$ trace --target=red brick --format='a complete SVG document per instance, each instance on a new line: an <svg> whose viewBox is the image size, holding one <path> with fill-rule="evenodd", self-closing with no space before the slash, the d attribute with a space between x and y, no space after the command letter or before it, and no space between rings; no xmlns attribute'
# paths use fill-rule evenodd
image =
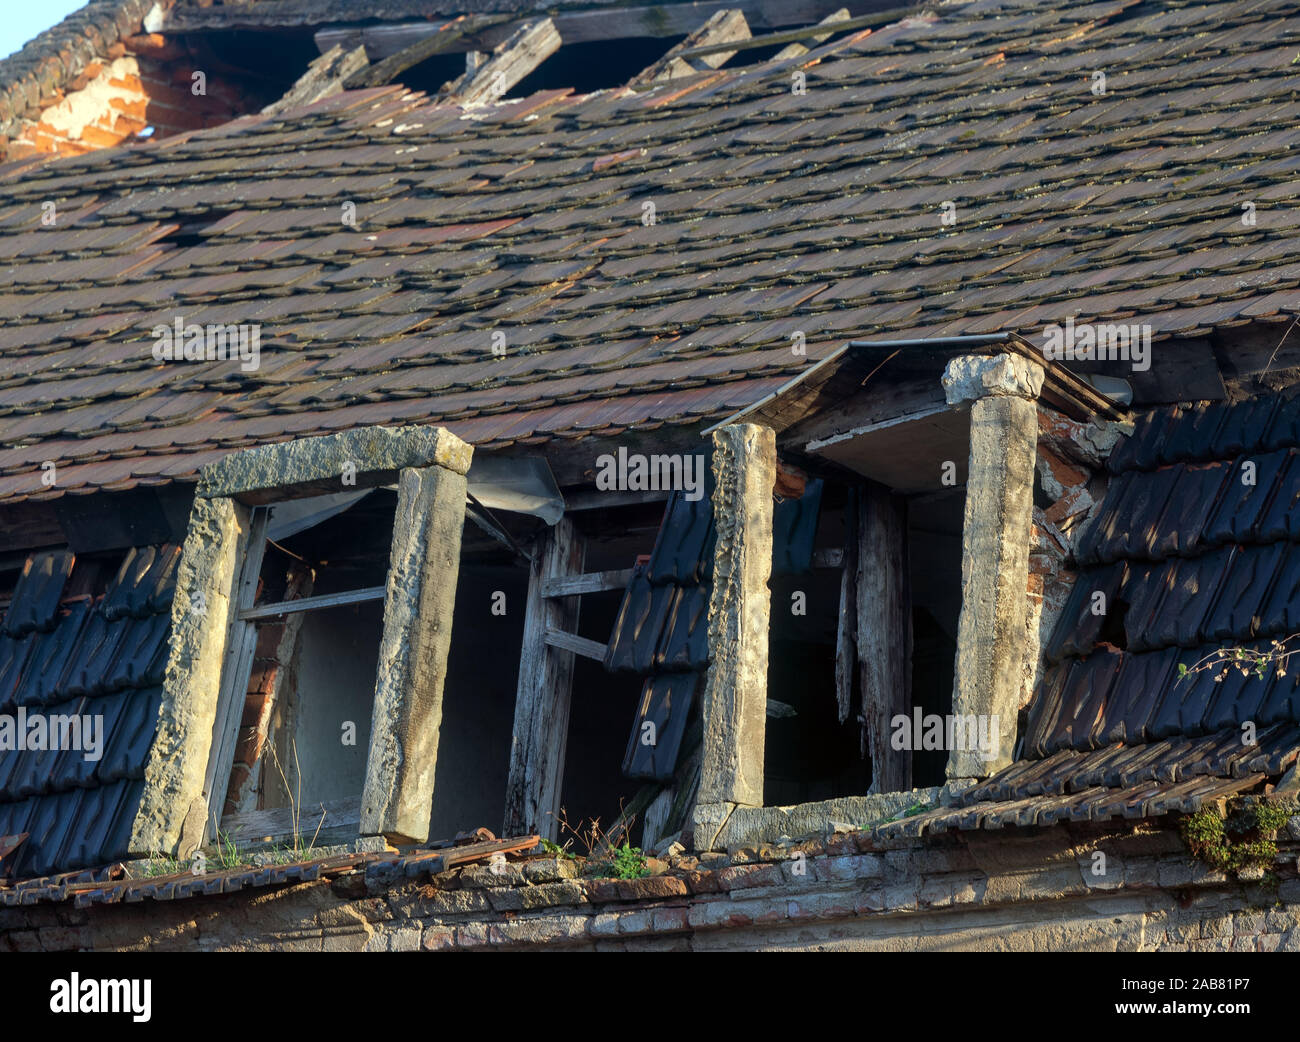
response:
<svg viewBox="0 0 1300 1042"><path fill-rule="evenodd" d="M618 888L620 897L625 900L665 899L687 895L687 887L682 880L669 876L653 876L632 880L620 881Z"/></svg>

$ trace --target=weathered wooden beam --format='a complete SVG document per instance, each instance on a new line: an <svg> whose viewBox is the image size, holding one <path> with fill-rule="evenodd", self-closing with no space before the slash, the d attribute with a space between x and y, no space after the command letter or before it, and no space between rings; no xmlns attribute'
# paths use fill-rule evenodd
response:
<svg viewBox="0 0 1300 1042"><path fill-rule="evenodd" d="M542 592L546 580L582 573L586 541L567 517L540 534L534 552L526 603L503 831L506 835L535 831L553 840L556 836L561 784L566 750L574 660L573 651L553 647L546 641L548 631L573 633L578 627L580 602L574 599L546 598Z"/></svg>
<svg viewBox="0 0 1300 1042"><path fill-rule="evenodd" d="M780 31L752 38L731 48L732 53L805 40L819 42L835 34L865 28L871 28L891 23L916 13L915 8L894 8L838 22L828 33L823 27L822 23L798 29ZM692 58L728 50L726 44L708 44L693 48L684 56Z"/></svg>
<svg viewBox="0 0 1300 1042"><path fill-rule="evenodd" d="M282 97L262 110L262 115L273 115L330 97L344 90L347 82L367 67L369 63L364 48L359 45L347 52L337 45L310 63L308 69Z"/></svg>
<svg viewBox="0 0 1300 1042"><path fill-rule="evenodd" d="M628 7L616 6L559 11L551 16L563 40L568 44L640 38L661 39L687 35L719 10L738 9L744 14L751 30L771 30L793 25L807 25L809 29L794 30L798 33L816 32L814 24L839 8L845 0L704 0L700 2L653 4ZM429 14L430 21L416 20L367 26L339 25L318 29L314 37L321 52L340 44L347 50L363 44L373 63L385 58L440 30L434 13ZM494 24L494 19L476 15L464 19L465 32L448 51L489 51L509 36L523 18L517 15L513 24ZM893 21L899 0L863 0L852 5L863 14L873 10L888 13ZM261 5L251 5L236 9L252 16ZM915 13L916 7L904 10L908 14ZM880 14L873 20L879 25Z"/></svg>
<svg viewBox="0 0 1300 1042"><path fill-rule="evenodd" d="M605 644L564 631L548 629L544 636L546 643L552 647L566 650L598 662L604 662L608 652L608 648Z"/></svg>
<svg viewBox="0 0 1300 1042"><path fill-rule="evenodd" d="M544 580L542 593L542 597L551 598L573 596L582 594L624 589L631 580L634 573L634 569L620 569L573 576L557 577Z"/></svg>
<svg viewBox="0 0 1300 1042"><path fill-rule="evenodd" d="M891 721L897 714L907 714L910 710L912 634L907 545L907 501L876 482L868 482L860 493L857 575L857 647L865 736L872 767L871 793L907 791L911 788L912 758L910 750L894 750L891 745Z"/></svg>
<svg viewBox="0 0 1300 1042"><path fill-rule="evenodd" d="M239 619L246 621L306 612L384 599L387 587L378 586L351 591L307 597L261 605L244 609L239 612Z"/></svg>
<svg viewBox="0 0 1300 1042"><path fill-rule="evenodd" d="M826 41L835 32L843 32L853 26L835 24L850 21L850 14L847 8L841 8L819 21L818 26L834 26L833 31L812 35L807 38L809 44L819 44ZM773 56L772 60L778 61L796 58L808 53L810 47L802 42L791 42L780 51ZM770 43L779 42L769 38ZM757 41L768 37L757 37Z"/></svg>
<svg viewBox="0 0 1300 1042"><path fill-rule="evenodd" d="M354 840L358 834L361 800L359 795L327 802L307 803L296 809L291 806L248 811L226 815L220 822L221 833L242 847L262 842L281 843L297 840L305 843L314 841L316 845Z"/></svg>
<svg viewBox="0 0 1300 1042"><path fill-rule="evenodd" d="M643 86L674 79L717 68L726 62L736 50L727 50L727 45L750 38L750 29L742 12L735 9L717 11L706 23L668 51L664 56L628 81L629 86ZM697 54L700 47L706 52L698 57L684 57Z"/></svg>
<svg viewBox="0 0 1300 1042"><path fill-rule="evenodd" d="M453 100L463 105L477 105L499 100L514 86L532 72L547 58L559 49L562 41L550 17L525 23L510 37L496 48L489 60L445 87L439 98L445 100Z"/></svg>
<svg viewBox="0 0 1300 1042"><path fill-rule="evenodd" d="M414 66L436 55L454 51L457 44L465 40L471 30L484 27L483 21L471 19L459 19L446 22L436 27L432 27L432 32L415 40L395 53L353 74L348 78L346 86L351 89L379 86L389 83ZM499 24L506 19L498 18L491 21Z"/></svg>

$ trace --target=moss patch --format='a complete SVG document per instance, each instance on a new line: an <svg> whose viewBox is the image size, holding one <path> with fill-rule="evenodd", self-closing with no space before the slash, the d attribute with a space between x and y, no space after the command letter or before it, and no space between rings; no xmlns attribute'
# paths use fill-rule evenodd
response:
<svg viewBox="0 0 1300 1042"><path fill-rule="evenodd" d="M1242 797L1228 802L1225 814L1215 806L1207 807L1183 819L1180 832L1192 855L1218 870L1236 873L1247 868L1271 868L1277 856L1276 833L1297 810L1292 801L1269 801L1260 797Z"/></svg>

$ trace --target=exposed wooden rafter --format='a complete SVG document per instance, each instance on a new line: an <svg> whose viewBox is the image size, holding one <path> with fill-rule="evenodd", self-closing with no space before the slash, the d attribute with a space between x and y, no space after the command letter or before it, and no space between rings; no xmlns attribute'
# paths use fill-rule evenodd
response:
<svg viewBox="0 0 1300 1042"><path fill-rule="evenodd" d="M457 19L435 27L428 27L427 33L409 43L399 50L349 77L346 86L350 89L378 86L388 84L412 67L439 54L466 50L466 39L472 31L483 28L487 24L500 24L507 20L498 16L494 19Z"/></svg>
<svg viewBox="0 0 1300 1042"><path fill-rule="evenodd" d="M701 0L697 2L603 7L556 11L551 17L566 44L645 38L669 38L689 34L715 13L729 8L742 11L752 32L802 24L810 27L801 33L816 32L816 23L841 7L846 0ZM436 21L412 21L363 26L338 25L321 28L315 34L317 46L323 51L338 43L349 49L363 43L372 62L379 61L440 30ZM470 16L459 22L463 33L448 51L489 51L509 36L526 16L515 15L511 25L485 16ZM875 12L888 12L891 21L899 17L897 0L860 0L850 5L860 18ZM257 4L241 10L256 12ZM915 6L901 13L916 13ZM878 13L871 24L881 22Z"/></svg>
<svg viewBox="0 0 1300 1042"><path fill-rule="evenodd" d="M263 114L273 115L327 98L344 90L347 81L365 69L369 64L364 48L359 45L346 53L341 46L335 46L310 63L308 69L282 97L262 110Z"/></svg>
<svg viewBox="0 0 1300 1042"><path fill-rule="evenodd" d="M749 39L752 33L741 10L727 9L715 13L707 22L670 50L661 58L628 81L629 86L643 86L674 79L717 68L726 62L735 52L726 50L724 45ZM699 57L683 57L689 52L702 47L719 48Z"/></svg>
<svg viewBox="0 0 1300 1042"><path fill-rule="evenodd" d="M779 61L800 57L809 51L809 46L801 42L790 42L781 51L774 55L772 60ZM840 8L819 22L819 26L833 26L837 23L849 20L850 14L847 8ZM808 37L809 44L819 44L826 41L837 29L833 30Z"/></svg>
<svg viewBox="0 0 1300 1042"><path fill-rule="evenodd" d="M465 105L485 104L498 99L538 67L547 58L556 52L562 43L561 37L550 17L522 24L514 34L494 49L492 56L485 62L472 69L445 87L439 96L440 100L453 100Z"/></svg>

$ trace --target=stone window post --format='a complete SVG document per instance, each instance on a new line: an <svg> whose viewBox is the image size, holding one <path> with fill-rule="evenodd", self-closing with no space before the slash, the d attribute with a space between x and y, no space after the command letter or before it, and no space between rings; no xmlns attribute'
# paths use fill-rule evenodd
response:
<svg viewBox="0 0 1300 1042"><path fill-rule="evenodd" d="M700 782L693 819L696 849L709 850L736 806L762 807L763 803L765 740L770 621L773 501L776 467L775 433L769 428L751 424L732 424L713 433L714 514L717 531L713 584L709 608L708 639L711 659L702 706L703 734Z"/></svg>
<svg viewBox="0 0 1300 1042"><path fill-rule="evenodd" d="M997 724L998 743L987 759L977 747L950 749L947 775L950 780L985 778L1011 762L1025 663L1038 649L1027 647L1028 567L1032 532L1033 488L1038 432L1036 400L1044 383L1044 367L1019 355L1003 354L992 356L960 356L950 360L942 380L949 406L970 403L969 467L964 510L962 564L962 605L959 620L952 709L960 731L963 716Z"/></svg>
<svg viewBox="0 0 1300 1042"><path fill-rule="evenodd" d="M224 699L243 696L240 683L223 683L223 675L236 667L230 651L246 637L241 628L254 625L240 619L240 576L245 558L255 551L250 507L300 497L399 483L359 833L407 843L427 840L453 607L455 597L471 447L441 427L413 426L401 428L370 427L238 451L203 469L177 573L169 654L157 731L147 766L142 800L133 825L130 848L138 857L160 852L186 856L203 842L211 802L224 798L225 777L214 780L220 795L205 791L211 761L221 741Z"/></svg>

